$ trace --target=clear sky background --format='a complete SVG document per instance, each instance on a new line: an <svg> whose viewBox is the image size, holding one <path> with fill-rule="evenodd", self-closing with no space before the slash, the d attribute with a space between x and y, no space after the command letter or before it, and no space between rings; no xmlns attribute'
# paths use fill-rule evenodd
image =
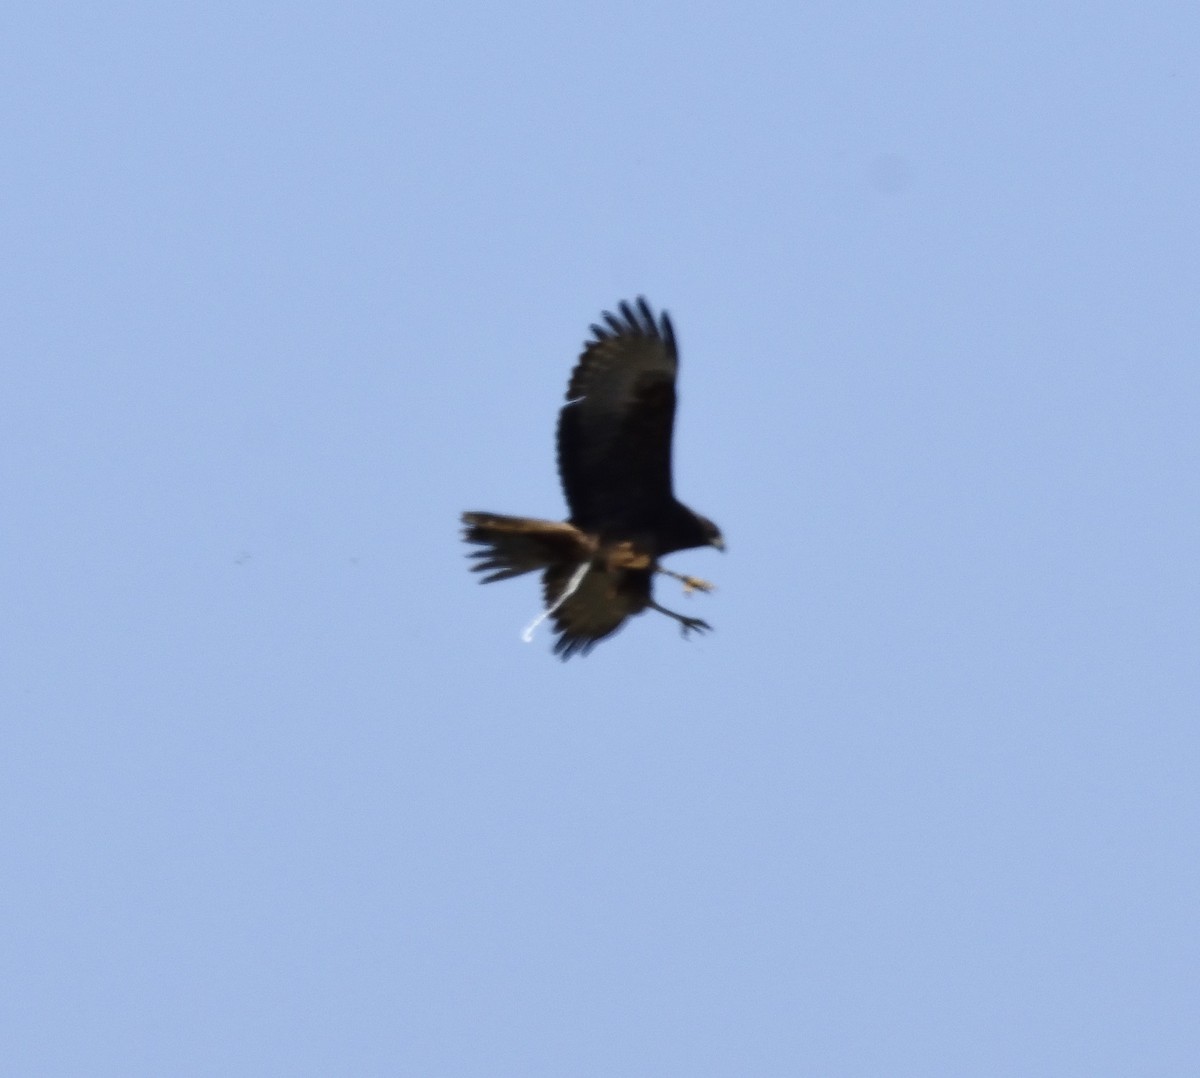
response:
<svg viewBox="0 0 1200 1078"><path fill-rule="evenodd" d="M1200 10L1195 4L522 3L17 5L0 25L2 290L0 648L0 1056L11 1075L1190 1076L1200 1073ZM658 585L663 603L710 620L716 632L688 642L654 613L567 665L518 636L541 605L532 579L480 588L468 573L456 518L464 508L563 516L553 461L554 416L588 325L604 308L642 293L674 316L683 349L675 482L682 499L723 526L730 551L677 554L670 566L717 582L711 597Z"/></svg>

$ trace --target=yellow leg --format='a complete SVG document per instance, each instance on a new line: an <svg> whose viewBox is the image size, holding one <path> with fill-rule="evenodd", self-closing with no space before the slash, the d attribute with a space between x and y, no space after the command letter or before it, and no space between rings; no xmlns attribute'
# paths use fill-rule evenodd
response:
<svg viewBox="0 0 1200 1078"><path fill-rule="evenodd" d="M716 589L713 584L696 577L681 574L656 566L656 571L680 581L684 586L685 595L694 591L711 592Z"/></svg>

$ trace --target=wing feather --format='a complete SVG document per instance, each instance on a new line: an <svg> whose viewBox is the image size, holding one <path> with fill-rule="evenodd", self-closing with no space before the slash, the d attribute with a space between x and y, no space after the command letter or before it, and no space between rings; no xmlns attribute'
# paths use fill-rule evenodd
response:
<svg viewBox="0 0 1200 1078"><path fill-rule="evenodd" d="M643 297L633 306L625 301L618 306L619 316L608 311L601 315L608 328L596 324L570 380L558 427L558 468L574 524L604 532L652 526L674 501L671 474L671 447L676 400L677 346L669 315L656 316Z"/></svg>
<svg viewBox="0 0 1200 1078"><path fill-rule="evenodd" d="M642 612L649 602L651 582L649 572L633 571L614 575L594 567L585 575L577 588L551 615L558 637L553 651L565 660L576 653L586 654L601 640L616 632L628 618ZM560 599L576 567L569 565L559 565L547 569L543 576L543 598L548 608Z"/></svg>

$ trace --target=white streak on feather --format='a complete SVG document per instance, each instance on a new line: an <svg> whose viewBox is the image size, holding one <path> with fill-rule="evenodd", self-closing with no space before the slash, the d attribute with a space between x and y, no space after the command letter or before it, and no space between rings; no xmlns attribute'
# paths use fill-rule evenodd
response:
<svg viewBox="0 0 1200 1078"><path fill-rule="evenodd" d="M539 625L558 610L579 588L590 566L590 562L583 562L578 567L557 599L534 620L522 633L523 642L532 643L534 632Z"/></svg>

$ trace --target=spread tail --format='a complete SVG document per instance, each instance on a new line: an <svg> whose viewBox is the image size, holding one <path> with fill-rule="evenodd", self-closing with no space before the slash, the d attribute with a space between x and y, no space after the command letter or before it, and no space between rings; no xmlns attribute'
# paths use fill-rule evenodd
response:
<svg viewBox="0 0 1200 1078"><path fill-rule="evenodd" d="M481 547L470 555L477 562L472 567L474 571L488 573L481 582L486 583L507 579L567 561L578 563L590 560L592 544L573 525L552 521L481 512L469 512L462 515L464 540Z"/></svg>

